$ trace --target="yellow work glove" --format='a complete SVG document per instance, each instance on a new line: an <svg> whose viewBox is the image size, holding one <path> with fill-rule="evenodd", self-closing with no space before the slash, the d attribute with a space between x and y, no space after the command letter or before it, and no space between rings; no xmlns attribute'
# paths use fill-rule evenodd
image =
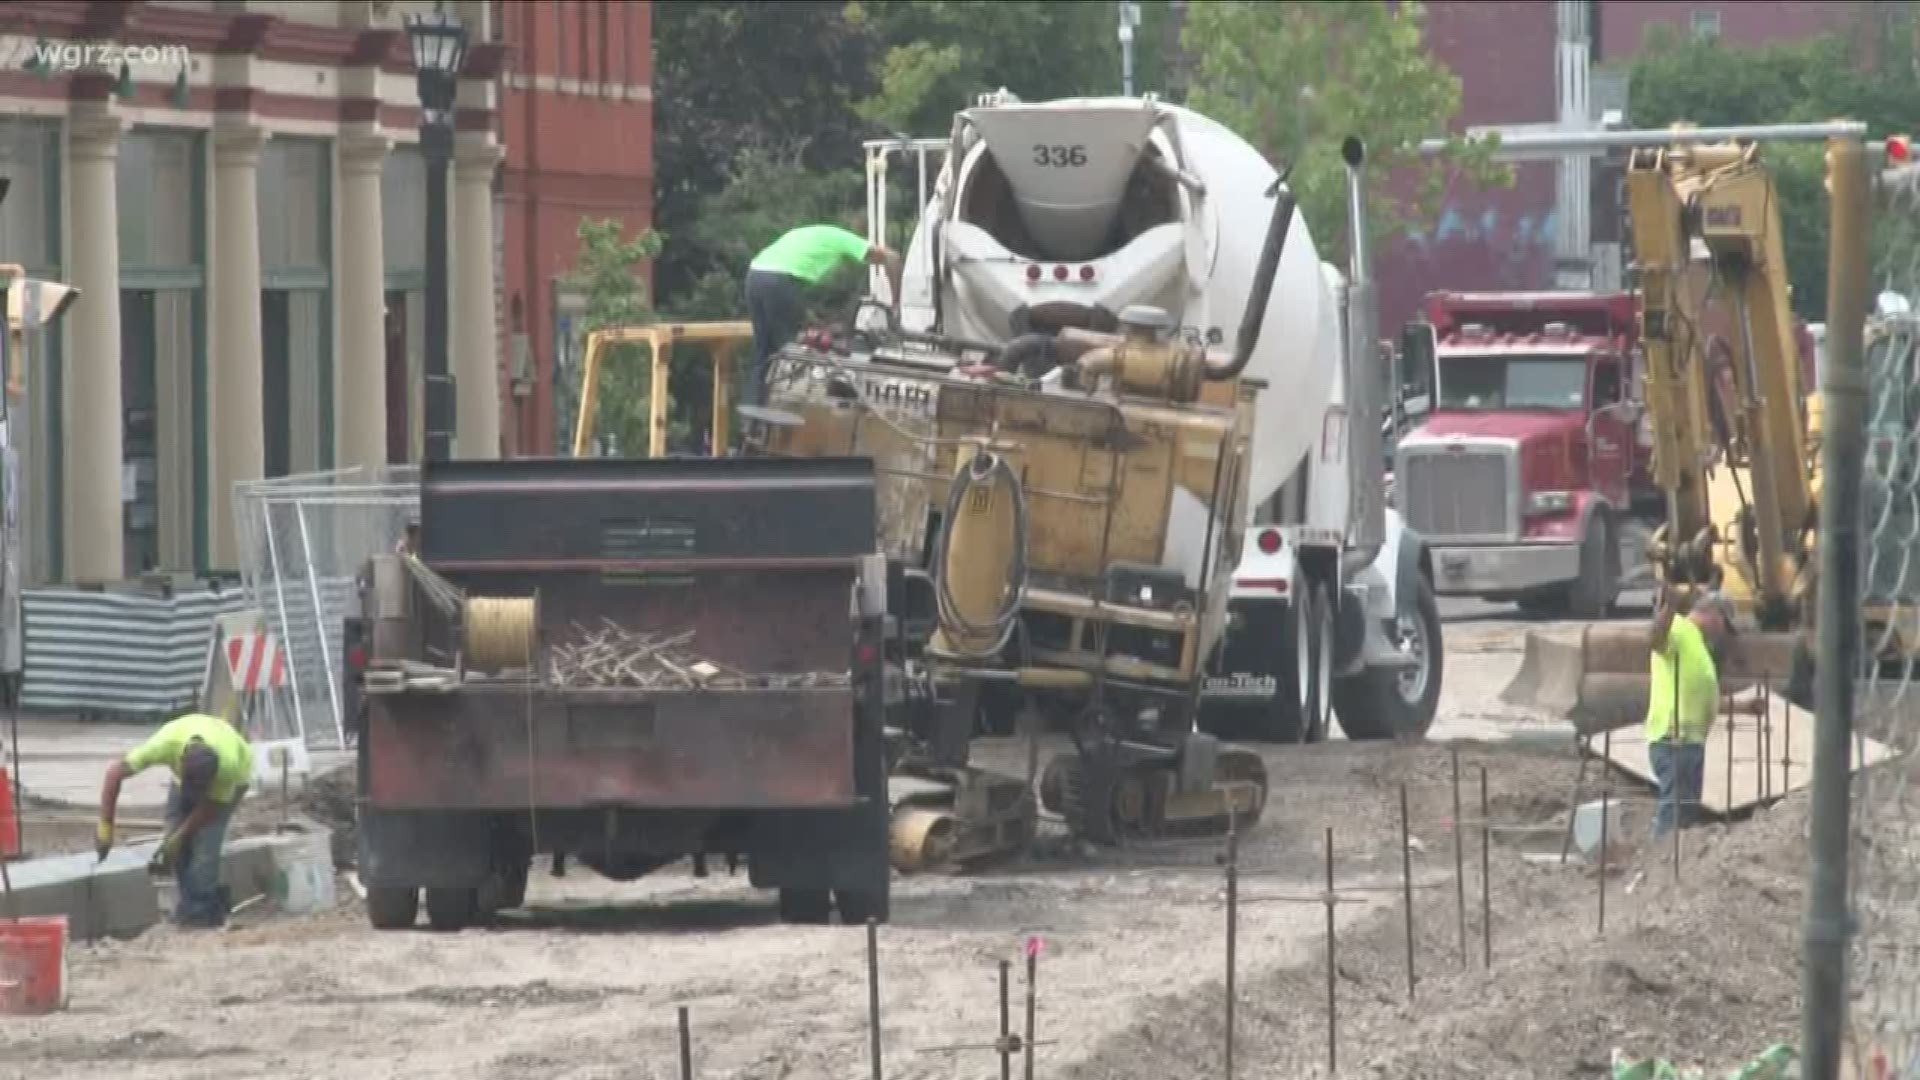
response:
<svg viewBox="0 0 1920 1080"><path fill-rule="evenodd" d="M177 857L180 842L176 833L169 833L158 845L148 865L149 871L158 873L167 871L173 868Z"/></svg>
<svg viewBox="0 0 1920 1080"><path fill-rule="evenodd" d="M97 861L103 861L111 850L114 839L114 826L110 820L102 819L97 822L96 835L96 849Z"/></svg>

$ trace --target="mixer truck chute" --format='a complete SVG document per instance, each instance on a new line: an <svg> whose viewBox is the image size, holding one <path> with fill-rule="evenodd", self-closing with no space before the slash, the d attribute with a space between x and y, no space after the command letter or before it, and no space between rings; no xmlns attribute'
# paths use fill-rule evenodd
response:
<svg viewBox="0 0 1920 1080"><path fill-rule="evenodd" d="M922 837L983 851L982 830L1017 840L1021 783L970 766L966 743L983 711L1043 718L1072 735L1077 750L1055 758L1039 782L1041 801L1098 842L1185 825L1251 824L1265 804L1265 777L1257 754L1219 742L1232 728L1260 738L1324 732L1335 712L1351 738L1422 737L1433 719L1440 682L1440 634L1423 542L1383 505L1383 449L1375 420L1381 383L1370 277L1360 243L1347 276L1322 263L1280 174L1240 137L1203 115L1146 99L1084 99L1028 104L1001 93L960 114L930 187L923 178L929 143L870 145L870 229L883 234L888 155L904 150L922 154L924 203L905 261L898 320L865 320L842 346L792 345L771 364L767 403L785 419L758 432L758 449L791 456L857 454L875 459L882 550L935 597L932 640L904 646L900 694L920 707L902 715L895 778L915 781L911 802L896 797L895 865L921 854ZM1362 146L1349 140L1350 228L1363 237Z"/></svg>

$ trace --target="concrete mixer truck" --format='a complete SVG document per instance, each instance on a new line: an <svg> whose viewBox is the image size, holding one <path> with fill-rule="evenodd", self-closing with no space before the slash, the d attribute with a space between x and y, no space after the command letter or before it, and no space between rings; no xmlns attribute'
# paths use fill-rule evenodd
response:
<svg viewBox="0 0 1920 1080"><path fill-rule="evenodd" d="M741 407L751 453L874 459L881 546L894 568L889 578L894 864L967 863L1017 850L1034 831L1033 795L1093 842L1251 824L1265 808L1267 781L1259 755L1222 739L1318 740L1336 716L1350 739L1422 738L1432 723L1440 687L1441 633L1424 544L1385 504L1379 423L1386 386L1365 243L1354 243L1347 275L1322 262L1282 175L1245 141L1207 116L1149 99L1111 98L1024 103L1003 91L960 113L946 141L869 146L869 233L884 237L888 164L898 150L921 154L921 199L897 299L878 277L850 331L785 347L769 366L766 408ZM1032 751L1025 780L976 767L968 749L979 724L1007 716L1068 733L1075 746L1040 769ZM1364 237L1363 146L1347 140L1349 236Z"/></svg>

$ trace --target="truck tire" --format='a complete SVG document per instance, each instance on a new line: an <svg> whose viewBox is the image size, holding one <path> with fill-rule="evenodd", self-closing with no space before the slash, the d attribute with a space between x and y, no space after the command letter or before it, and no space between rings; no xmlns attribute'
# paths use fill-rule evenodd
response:
<svg viewBox="0 0 1920 1080"><path fill-rule="evenodd" d="M510 910L524 907L530 872L530 860L517 863L514 867L501 871L501 888L499 900L499 910Z"/></svg>
<svg viewBox="0 0 1920 1080"><path fill-rule="evenodd" d="M420 898L418 889L395 887L368 887L367 892L366 907L370 924L376 930L412 929L417 919Z"/></svg>
<svg viewBox="0 0 1920 1080"><path fill-rule="evenodd" d="M1441 621L1431 583L1421 574L1414 597L1399 597L1402 607L1397 631L1421 662L1414 669L1368 668L1333 685L1333 699L1342 730L1351 741L1395 740L1415 743L1425 738L1436 717L1444 667Z"/></svg>
<svg viewBox="0 0 1920 1080"><path fill-rule="evenodd" d="M1567 599L1568 614L1577 619L1603 619L1610 615L1618 594L1621 574L1619 544L1615 529L1607 512L1602 510L1594 513L1590 520L1580 551L1580 577L1570 588Z"/></svg>
<svg viewBox="0 0 1920 1080"><path fill-rule="evenodd" d="M876 890L852 889L834 891L833 900L844 925L863 925L870 921L883 924L888 921L890 913L890 890L884 887Z"/></svg>
<svg viewBox="0 0 1920 1080"><path fill-rule="evenodd" d="M826 924L830 922L833 909L833 894L824 889L781 888L778 895L779 918L782 922L794 924Z"/></svg>
<svg viewBox="0 0 1920 1080"><path fill-rule="evenodd" d="M1332 702L1332 670L1335 650L1334 615L1325 584L1308 580L1294 609L1292 632L1295 678L1294 721L1284 741L1305 744L1321 742L1328 733Z"/></svg>
<svg viewBox="0 0 1920 1080"><path fill-rule="evenodd" d="M424 893L429 924L435 931L450 932L465 929L473 923L477 914L477 890L470 888L427 888Z"/></svg>

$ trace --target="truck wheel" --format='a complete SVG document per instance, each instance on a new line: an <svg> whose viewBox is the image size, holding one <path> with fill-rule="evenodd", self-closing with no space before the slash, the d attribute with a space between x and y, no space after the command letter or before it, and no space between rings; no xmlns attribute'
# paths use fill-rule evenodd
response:
<svg viewBox="0 0 1920 1080"><path fill-rule="evenodd" d="M530 859L502 872L502 882L499 903L499 910L509 910L524 907L530 871Z"/></svg>
<svg viewBox="0 0 1920 1080"><path fill-rule="evenodd" d="M1331 701L1331 675L1335 651L1333 611L1323 584L1309 581L1294 609L1295 617L1293 621L1295 713L1285 741L1307 744L1321 742L1327 736Z"/></svg>
<svg viewBox="0 0 1920 1080"><path fill-rule="evenodd" d="M1570 591L1568 606L1573 617L1581 619L1604 619L1610 614L1619 590L1620 560L1618 540L1609 517L1603 511L1593 514L1580 550L1580 576Z"/></svg>
<svg viewBox="0 0 1920 1080"><path fill-rule="evenodd" d="M411 888L389 887L371 887L367 889L366 908L371 926L378 930L410 929L416 922L419 905L419 890Z"/></svg>
<svg viewBox="0 0 1920 1080"><path fill-rule="evenodd" d="M462 930L472 924L477 913L477 890L469 888L427 888L424 893L429 924L434 930L446 932Z"/></svg>
<svg viewBox="0 0 1920 1080"><path fill-rule="evenodd" d="M796 924L825 924L830 922L833 908L833 895L826 889L797 889L781 888L778 895L779 916L782 922Z"/></svg>
<svg viewBox="0 0 1920 1080"><path fill-rule="evenodd" d="M1431 584L1421 575L1414 597L1400 597L1401 610L1396 622L1396 633L1402 645L1420 661L1412 668L1368 668L1333 685L1333 698L1341 726L1348 738L1357 741L1395 739L1408 742L1423 741L1436 718L1444 665L1441 621Z"/></svg>
<svg viewBox="0 0 1920 1080"><path fill-rule="evenodd" d="M846 925L862 925L871 920L882 924L887 923L890 913L890 892L884 887L877 890L835 890L833 894L834 903L839 912L842 923Z"/></svg>

